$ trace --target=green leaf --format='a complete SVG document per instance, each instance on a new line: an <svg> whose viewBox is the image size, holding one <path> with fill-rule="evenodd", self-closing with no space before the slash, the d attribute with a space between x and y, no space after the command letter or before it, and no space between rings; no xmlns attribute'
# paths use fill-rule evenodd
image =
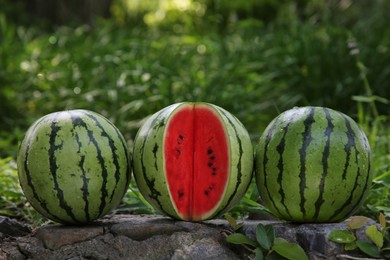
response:
<svg viewBox="0 0 390 260"><path fill-rule="evenodd" d="M274 241L274 245L282 243L284 243L289 242L285 239L280 237L276 237Z"/></svg>
<svg viewBox="0 0 390 260"><path fill-rule="evenodd" d="M335 229L330 232L328 238L329 240L337 243L341 243L346 244L354 242L356 239L356 238L351 232L347 230Z"/></svg>
<svg viewBox="0 0 390 260"><path fill-rule="evenodd" d="M386 219L384 214L382 213L380 213L379 216L379 222L383 230L384 229L385 229L387 225Z"/></svg>
<svg viewBox="0 0 390 260"><path fill-rule="evenodd" d="M350 219L350 220L347 225L349 229L354 230L364 227L368 220L368 218L363 216L352 216Z"/></svg>
<svg viewBox="0 0 390 260"><path fill-rule="evenodd" d="M368 103L373 101L373 99L369 97L361 96L352 96L352 100L360 102L366 102Z"/></svg>
<svg viewBox="0 0 390 260"><path fill-rule="evenodd" d="M246 244L255 247L259 246L258 245L256 242L243 234L239 233L235 233L228 235L226 238L227 242L234 244L238 244L238 245L242 244Z"/></svg>
<svg viewBox="0 0 390 260"><path fill-rule="evenodd" d="M233 229L235 231L242 227L243 225L243 223L238 224L236 220L237 219L235 219L230 215L226 215L225 217L227 221L228 221L230 225Z"/></svg>
<svg viewBox="0 0 390 260"><path fill-rule="evenodd" d="M276 244L271 248L280 255L288 259L293 260L307 260L309 259L302 247L295 243L285 242L280 243Z"/></svg>
<svg viewBox="0 0 390 260"><path fill-rule="evenodd" d="M387 99L379 96L372 95L368 97L364 96L352 96L352 99L359 102L372 103L370 102L377 101L386 104L390 103L389 102Z"/></svg>
<svg viewBox="0 0 390 260"><path fill-rule="evenodd" d="M19 199L25 196L24 195L23 193L19 191L7 190L3 190L2 192L2 196L6 197L4 198L15 199Z"/></svg>
<svg viewBox="0 0 390 260"><path fill-rule="evenodd" d="M0 209L0 216L15 217L15 215L18 213L14 211L16 210Z"/></svg>
<svg viewBox="0 0 390 260"><path fill-rule="evenodd" d="M347 251L355 250L357 247L356 243L354 242L350 243L348 243L344 245L344 250Z"/></svg>
<svg viewBox="0 0 390 260"><path fill-rule="evenodd" d="M257 247L255 251L255 260L262 260L264 259L263 250L262 252L261 248Z"/></svg>
<svg viewBox="0 0 390 260"><path fill-rule="evenodd" d="M383 234L379 231L375 225L370 225L366 230L366 234L371 240L378 248L382 248L383 246L384 239Z"/></svg>
<svg viewBox="0 0 390 260"><path fill-rule="evenodd" d="M270 242L271 246L273 245L275 237L275 231L272 225L265 225L264 228L265 228L268 239Z"/></svg>
<svg viewBox="0 0 390 260"><path fill-rule="evenodd" d="M373 244L365 241L359 240L357 240L356 243L357 246L361 251L370 256L373 257L379 258L380 256L380 251L378 247L377 247Z"/></svg>
<svg viewBox="0 0 390 260"><path fill-rule="evenodd" d="M273 251L271 253L266 256L265 260L286 260L286 258L278 254L277 252Z"/></svg>
<svg viewBox="0 0 390 260"><path fill-rule="evenodd" d="M264 225L260 224L258 224L256 228L256 239L259 244L263 249L267 250L271 249L272 244L269 238L268 237L267 231Z"/></svg>

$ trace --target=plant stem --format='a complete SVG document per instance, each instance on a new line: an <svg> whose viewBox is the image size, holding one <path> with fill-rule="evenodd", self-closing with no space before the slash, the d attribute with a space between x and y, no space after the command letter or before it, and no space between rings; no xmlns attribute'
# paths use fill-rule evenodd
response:
<svg viewBox="0 0 390 260"><path fill-rule="evenodd" d="M349 255L343 254L339 254L335 256L338 258L345 259L360 260L384 260L386 259L380 258L366 258L354 257Z"/></svg>
<svg viewBox="0 0 390 260"><path fill-rule="evenodd" d="M363 85L365 89L366 93L367 96L372 98L373 97L373 93L370 85L368 80L366 71L365 66L359 58L360 57L356 56L356 63L357 67L359 70L361 79L363 80ZM377 108L375 104L375 99L373 99L369 101L369 104L372 111L374 117L378 119L379 115Z"/></svg>

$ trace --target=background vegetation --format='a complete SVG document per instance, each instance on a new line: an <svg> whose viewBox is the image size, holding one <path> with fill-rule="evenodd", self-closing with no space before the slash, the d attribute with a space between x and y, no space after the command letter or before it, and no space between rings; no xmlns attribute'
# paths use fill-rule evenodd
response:
<svg viewBox="0 0 390 260"><path fill-rule="evenodd" d="M380 210L390 216L390 145L389 112L390 52L389 1L341 0L302 0L298 1L254 0L225 1L219 0L132 0L94 1L95 5L102 8L91 8L90 1L55 1L49 6L46 1L0 0L0 213L40 225L42 220L28 205L18 185L15 161L18 145L29 125L41 116L54 111L78 108L90 109L104 115L117 125L128 141L130 148L137 130L147 116L172 103L184 101L202 101L214 103L230 111L245 124L255 143L267 124L279 113L292 107L308 105L325 106L339 110L356 119L368 136L373 150L375 178L372 191L359 214L375 216ZM128 212L152 212L133 183L118 210ZM233 211L233 215L244 217L262 207L257 203L257 190L253 184L244 199Z"/></svg>

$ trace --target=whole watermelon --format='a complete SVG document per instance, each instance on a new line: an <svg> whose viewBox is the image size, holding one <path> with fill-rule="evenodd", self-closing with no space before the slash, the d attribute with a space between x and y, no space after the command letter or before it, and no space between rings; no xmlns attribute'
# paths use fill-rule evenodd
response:
<svg viewBox="0 0 390 260"><path fill-rule="evenodd" d="M372 179L370 147L366 136L354 120L342 113L326 107L308 107L294 108L281 114L270 123L262 135L256 148L255 168L257 185L261 197L265 205L279 218L296 222L335 222L345 219L356 211L362 203L368 193Z"/></svg>
<svg viewBox="0 0 390 260"><path fill-rule="evenodd" d="M32 206L43 215L52 220L60 223L79 224L92 221L106 214L119 203L126 191L130 180L129 154L124 138L117 128L104 117L92 111L80 110L71 110L49 114L36 121L28 130L20 145L17 160L18 171L20 183L26 197Z"/></svg>
<svg viewBox="0 0 390 260"><path fill-rule="evenodd" d="M253 149L248 133L238 119L222 108L208 103L193 103L185 102L171 105L159 111L150 117L140 129L135 139L133 155L135 179L142 194L157 210L171 217L188 221L200 221L218 216L225 212L235 205L245 193L252 178L253 164Z"/></svg>

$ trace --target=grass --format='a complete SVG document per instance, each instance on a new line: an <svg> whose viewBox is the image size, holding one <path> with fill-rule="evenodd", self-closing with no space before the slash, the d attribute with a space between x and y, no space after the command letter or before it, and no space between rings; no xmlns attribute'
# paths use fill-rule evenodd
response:
<svg viewBox="0 0 390 260"><path fill-rule="evenodd" d="M36 26L18 25L4 12L0 11L0 85L0 113L2 124L0 132L0 169L1 213L38 224L40 220L25 200L18 186L15 162L18 144L29 125L41 116L54 111L77 108L89 109L105 115L122 131L131 148L133 138L145 118L160 109L172 103L184 101L203 101L213 103L223 107L238 117L248 129L254 143L271 120L281 112L294 106L313 105L330 107L344 112L357 120L368 136L372 147L375 178L372 190L360 213L371 216L381 210L390 214L389 196L390 174L389 100L387 84L390 74L389 54L390 36L386 19L364 12L370 9L373 14L385 11L386 2L367 6L352 5L349 9L328 13L323 10L313 14L303 22L298 18L293 8L284 8L279 19L267 23L254 19L240 20L226 24L221 28L216 15L204 16L200 14L170 12L169 18L156 24L148 24L138 21L114 20L100 21L93 27L87 25L75 26L60 26L49 30ZM133 183L118 210L124 212L153 213ZM256 202L258 195L253 182L250 189L240 204L232 210L232 215L244 217L262 207ZM365 36L371 28L372 34Z"/></svg>
<svg viewBox="0 0 390 260"><path fill-rule="evenodd" d="M389 100L374 96L369 82L367 78L366 69L364 65L357 56L356 61L356 66L359 68L361 77L366 91L366 96L356 96L352 98L358 102L358 121L360 125L366 133L368 137L371 146L373 158L373 165L374 177L371 190L360 212L364 215L369 216L375 219L381 211L388 219L390 216L390 151L389 117L379 114L377 107L378 102L389 105L390 104Z"/></svg>

